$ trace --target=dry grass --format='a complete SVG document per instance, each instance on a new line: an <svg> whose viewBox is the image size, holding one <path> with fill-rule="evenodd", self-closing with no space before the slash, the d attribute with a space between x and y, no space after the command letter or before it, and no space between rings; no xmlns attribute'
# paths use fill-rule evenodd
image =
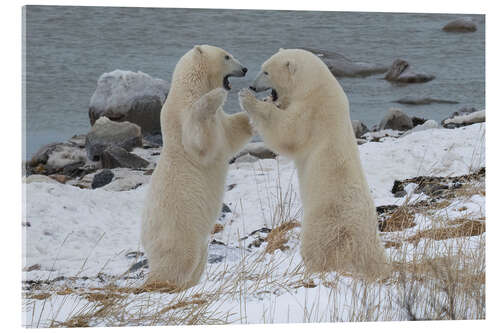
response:
<svg viewBox="0 0 500 333"><path fill-rule="evenodd" d="M279 178L275 180L277 195L263 195L268 201L272 215L263 217L272 228L265 240L268 244L263 249L248 251L244 244L240 244L241 253L239 261L208 266L200 284L188 290L176 291L167 285L137 286L137 281L111 283L100 288L74 288L68 278L69 285L41 287L25 294L25 299L32 307L31 327L143 326L148 325L199 325L245 323L258 321L263 323L288 322L415 320L485 319L485 295L484 216L469 217L467 209L460 209L472 195L484 195L484 183L465 185L453 193L454 197L432 202L408 204L408 201L385 218L382 237L393 269L391 276L372 283L344 274L335 273L307 275L300 260L296 240L300 231L299 214L296 203L296 194L292 187L282 188ZM41 320L41 313L35 311L35 306L71 307L70 302L75 298L79 300L64 318ZM295 301L288 307L300 307L301 313L291 312L286 318L279 312L284 303L279 298L284 295L291 295ZM421 218L434 221L428 229L415 231L411 237L407 234ZM462 218L451 218L436 212L454 209L464 214ZM60 305L49 304L57 297L62 298ZM255 304L259 305L260 313L256 315Z"/></svg>
<svg viewBox="0 0 500 333"><path fill-rule="evenodd" d="M284 251L290 248L286 244L289 239L289 231L301 225L295 220L282 223L271 231L266 238L267 244L265 251L267 253L272 253L276 250Z"/></svg>

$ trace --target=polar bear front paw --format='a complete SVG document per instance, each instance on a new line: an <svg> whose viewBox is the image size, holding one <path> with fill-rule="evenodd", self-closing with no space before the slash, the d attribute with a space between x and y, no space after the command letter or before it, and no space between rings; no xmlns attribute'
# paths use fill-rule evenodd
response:
<svg viewBox="0 0 500 333"><path fill-rule="evenodd" d="M252 113L254 111L257 101L256 97L251 93L249 89L242 89L239 93L239 101L242 108L243 109L248 112Z"/></svg>
<svg viewBox="0 0 500 333"><path fill-rule="evenodd" d="M221 88L217 88L212 90L206 94L204 96L205 99L210 108L214 108L215 110L224 104L225 101L227 97L227 92L225 89Z"/></svg>

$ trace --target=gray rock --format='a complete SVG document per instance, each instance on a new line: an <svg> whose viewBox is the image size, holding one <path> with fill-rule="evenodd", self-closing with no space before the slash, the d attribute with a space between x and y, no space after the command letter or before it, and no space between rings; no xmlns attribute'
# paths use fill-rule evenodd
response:
<svg viewBox="0 0 500 333"><path fill-rule="evenodd" d="M363 134L367 133L369 131L366 125L360 121L358 120L351 120L352 125L356 138L359 139L361 138Z"/></svg>
<svg viewBox="0 0 500 333"><path fill-rule="evenodd" d="M417 126L423 124L427 121L427 119L416 117L411 117L413 125L413 126Z"/></svg>
<svg viewBox="0 0 500 333"><path fill-rule="evenodd" d="M116 70L112 72L102 74L97 83L97 87L91 99L89 107L89 118L92 126L98 119L103 116L115 121L128 121L136 124L140 126L143 134L152 134L160 132L160 112L169 90L169 86L167 82L161 79L153 78L147 74L140 72L136 72Z"/></svg>
<svg viewBox="0 0 500 333"><path fill-rule="evenodd" d="M327 66L334 76L339 77L363 77L371 75L384 73L388 70L388 66L376 64L354 61L338 53L334 52L310 48L303 48L318 56Z"/></svg>
<svg viewBox="0 0 500 333"><path fill-rule="evenodd" d="M407 97L394 101L395 103L411 105L426 105L434 103L441 104L457 104L460 102L455 101L439 99L429 98L408 97Z"/></svg>
<svg viewBox="0 0 500 333"><path fill-rule="evenodd" d="M442 29L443 31L450 32L474 32L478 29L476 25L471 18L460 18L447 23Z"/></svg>
<svg viewBox="0 0 500 333"><path fill-rule="evenodd" d="M104 168L111 169L120 167L125 168L131 168L135 169L140 168L144 168L149 165L149 162L134 154L129 152L122 148L117 146L110 146L104 150L100 156L103 169Z"/></svg>
<svg viewBox="0 0 500 333"><path fill-rule="evenodd" d="M261 141L259 142L251 142L247 143L243 149L229 162L233 163L242 156L249 155L256 158L256 159L246 158L249 162L253 162L257 159L274 159L278 155L272 151ZM246 160L244 159L239 161L242 162Z"/></svg>
<svg viewBox="0 0 500 333"><path fill-rule="evenodd" d="M405 131L413 128L413 123L411 118L399 109L390 108L384 116L379 125L379 130L389 129L401 131Z"/></svg>
<svg viewBox="0 0 500 333"><path fill-rule="evenodd" d="M86 146L88 158L95 161L99 159L99 157L105 149L111 146L117 146L129 151L136 147L142 147L142 141L141 130L138 125L128 122L117 122L109 120L107 117L102 117L97 120L86 138Z"/></svg>
<svg viewBox="0 0 500 333"><path fill-rule="evenodd" d="M111 182L114 176L114 174L111 170L107 169L105 169L95 175L92 182L91 186L92 190L106 185Z"/></svg>
<svg viewBox="0 0 500 333"><path fill-rule="evenodd" d="M407 61L400 59L396 59L391 66L384 78L389 81L393 82L404 83L420 83L427 82L432 80L436 77L430 74L414 72L414 71L410 69L410 65Z"/></svg>
<svg viewBox="0 0 500 333"><path fill-rule="evenodd" d="M259 160L260 159L252 155L247 153L248 154L243 155L239 157L234 160L234 163L253 163Z"/></svg>

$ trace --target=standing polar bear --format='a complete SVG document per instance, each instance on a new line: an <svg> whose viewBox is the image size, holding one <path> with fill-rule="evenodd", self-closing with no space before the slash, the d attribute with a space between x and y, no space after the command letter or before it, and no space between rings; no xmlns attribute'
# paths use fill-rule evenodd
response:
<svg viewBox="0 0 500 333"><path fill-rule="evenodd" d="M323 62L309 51L296 49L281 50L263 63L262 68L250 89L258 92L271 89L271 95L263 101L258 100L248 89L240 91L240 104L248 113L256 129L270 148L293 159L297 169L304 212L301 239L301 252L306 268L310 272L342 271L357 274L369 279L383 276L388 270L386 258L377 231L377 215L362 168L358 150L349 115L348 100L342 88Z"/></svg>
<svg viewBox="0 0 500 333"><path fill-rule="evenodd" d="M146 198L142 219L141 239L149 261L150 272L146 284L168 285L175 289L184 289L197 284L206 266L208 239L221 208L229 159L247 143L252 135L252 130L247 114L242 112L228 116L222 108L230 88L228 76L244 76L247 71L234 57L221 48L207 45L196 46L185 54L178 62L174 71L170 91L161 112L161 124L164 146L158 163L152 175L149 191Z"/></svg>

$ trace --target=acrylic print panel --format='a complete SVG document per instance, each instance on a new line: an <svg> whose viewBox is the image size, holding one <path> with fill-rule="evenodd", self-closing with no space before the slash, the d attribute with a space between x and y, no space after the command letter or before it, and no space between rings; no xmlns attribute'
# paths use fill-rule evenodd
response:
<svg viewBox="0 0 500 333"><path fill-rule="evenodd" d="M23 325L30 327L126 326L328 322L485 319L485 140L485 15L149 8L26 6L24 12L25 118L23 236ZM308 49L323 71L316 79L334 76L347 97L350 112L335 99L329 112L346 114L326 130L310 116L283 137L292 142L301 135L300 128L313 128L314 138L321 137L296 154L271 140L254 121L256 136L238 152L225 157L229 164L220 206L216 187L201 195L197 183L216 180L206 176L200 180L181 167L188 180L167 200L188 226L197 210L212 216L204 201L217 203L215 218L206 218L211 227L183 233L164 243L180 253L176 259L182 263L191 243L206 249L206 258L198 255L202 273L195 285L180 291L164 284L144 286L152 269L141 238L142 211L162 195L147 196L153 182L153 170L162 164L165 134L175 144L175 134L160 132L170 125L161 123L160 112L165 101L187 95L173 93L173 71L180 58L196 45L214 45L228 51L242 66L230 69L232 74L247 67L246 76L228 78L231 86L223 110L228 114L253 111L240 109L239 92L255 84L263 63L281 49ZM318 231L318 253L307 258L333 260L324 253L341 253L363 233L376 232L391 269L385 276L366 280L355 271L377 266L371 262L351 260L339 268L312 274L304 263L301 235L311 213L326 206L325 225ZM249 92L281 114L308 100L304 112L317 109L328 94L295 100L290 92L304 81L322 91L327 84L319 84L301 70L311 64L296 60L279 70L301 79L277 80L265 83L266 92ZM350 196L338 197L340 183L347 184L353 173L361 176L351 180L356 185L365 177L369 201L355 185ZM357 231L336 218L336 212L358 205L350 216L367 224ZM309 178L303 165L317 162L322 166ZM336 223L344 223L347 233L327 234ZM343 177L331 170L351 161ZM222 58L212 63L229 75ZM217 149L224 149L235 141L221 140ZM188 140L202 134L193 130ZM216 85L224 87L223 74L220 79ZM185 199L200 196L200 201Z"/></svg>

